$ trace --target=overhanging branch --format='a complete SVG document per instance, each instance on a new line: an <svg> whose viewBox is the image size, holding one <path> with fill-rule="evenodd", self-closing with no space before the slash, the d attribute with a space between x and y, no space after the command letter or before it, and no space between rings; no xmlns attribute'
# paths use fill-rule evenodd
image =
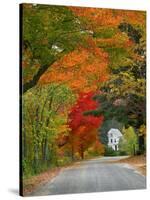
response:
<svg viewBox="0 0 150 200"><path fill-rule="evenodd" d="M28 91L28 90L36 85L40 78L46 71L49 67L50 66L55 62L55 59L54 59L48 64L44 65L39 68L38 72L34 75L33 79L29 81L23 85L23 94Z"/></svg>

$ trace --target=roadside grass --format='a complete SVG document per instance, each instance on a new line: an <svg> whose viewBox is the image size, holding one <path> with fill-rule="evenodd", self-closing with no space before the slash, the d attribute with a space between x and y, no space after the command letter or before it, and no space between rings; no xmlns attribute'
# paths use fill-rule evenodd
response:
<svg viewBox="0 0 150 200"><path fill-rule="evenodd" d="M56 168L47 170L46 172L41 173L37 175L32 176L29 178L23 178L23 196L25 196L29 194L34 191L37 187L38 186L39 186L49 181L57 175L61 170L61 168L59 167Z"/></svg>
<svg viewBox="0 0 150 200"><path fill-rule="evenodd" d="M49 169L44 172L41 172L40 174L29 176L31 177L24 177L23 180L23 196L27 196L31 193L38 187L50 181L55 177L62 171L69 168L76 167L81 164L79 163L84 160L85 161L97 158L102 156L96 156L94 157L87 157L82 160L83 159L77 159L69 163L64 164L63 166L55 167Z"/></svg>
<svg viewBox="0 0 150 200"><path fill-rule="evenodd" d="M78 166L82 160L77 160L73 162L64 166L56 167L49 169L48 170L37 175L32 176L28 178L23 178L23 196L27 196L31 193L38 187L50 181L55 177L62 171L65 169L66 169ZM125 163L129 164L135 168L142 174L146 176L146 156L144 155L140 155L136 156L132 156L127 158L125 158L115 161L111 161L111 163ZM85 158L84 161L91 160L102 156L96 156L98 157L89 158Z"/></svg>
<svg viewBox="0 0 150 200"><path fill-rule="evenodd" d="M75 160L77 161L74 161L70 163L63 165L64 166L54 167L49 169L44 172L42 172L39 174L31 176L27 178L28 177L23 177L23 196L27 196L31 193L38 187L50 181L55 177L62 171L65 169L66 169L70 168L75 167L75 166L80 164L79 160Z"/></svg>

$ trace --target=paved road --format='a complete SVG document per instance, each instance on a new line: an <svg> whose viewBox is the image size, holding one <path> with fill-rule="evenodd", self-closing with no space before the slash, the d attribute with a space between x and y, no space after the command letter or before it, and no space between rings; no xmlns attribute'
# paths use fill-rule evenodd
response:
<svg viewBox="0 0 150 200"><path fill-rule="evenodd" d="M110 161L117 160L123 157L104 157L80 162L77 166L70 168L64 170L56 177L51 181L40 187L34 192L31 194L32 196L62 194L79 193L100 192L109 191L127 190L136 189L146 189L146 178L129 165L120 163L110 163Z"/></svg>

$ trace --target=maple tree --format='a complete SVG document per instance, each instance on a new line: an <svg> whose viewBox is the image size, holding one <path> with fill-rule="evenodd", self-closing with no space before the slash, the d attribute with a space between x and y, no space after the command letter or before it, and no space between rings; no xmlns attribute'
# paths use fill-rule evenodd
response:
<svg viewBox="0 0 150 200"><path fill-rule="evenodd" d="M38 173L52 166L57 166L66 164L72 162L72 159L80 159L86 157L92 157L104 154L105 147L107 144L106 132L113 126L121 130L123 126L132 126L138 136L145 139L146 135L145 96L146 70L146 43L145 12L137 11L73 7L40 5L34 4L24 4L22 12L23 37L22 38L22 61L23 93L22 97L23 105L23 128L22 139L23 169L27 175ZM127 139L132 139L133 131L126 130ZM127 147L128 144L121 144Z"/></svg>
<svg viewBox="0 0 150 200"><path fill-rule="evenodd" d="M74 7L70 7L70 11L71 9L80 19L84 21L86 26L90 27L91 29L96 30L102 27L106 27L105 26L109 27L113 26L113 27L117 26L123 21L128 21L128 22L136 25L140 23L141 27L145 22L145 16L144 12L137 11L123 10L106 9L98 8L90 8Z"/></svg>
<svg viewBox="0 0 150 200"><path fill-rule="evenodd" d="M91 34L91 35L94 39L95 40L98 47L103 48L103 50L109 54L109 66L111 69L122 66L126 65L127 66L131 64L132 62L132 57L134 53L134 44L130 38L125 34L122 34L120 30L119 32L118 26L125 23L130 24L135 28L134 30L138 29L142 30L142 35L146 34L145 33L146 21L146 12L126 10L119 10L107 9L93 8L71 7L69 8L78 16L80 21L83 21L84 26L86 27ZM133 32L133 35L137 35L136 32Z"/></svg>
<svg viewBox="0 0 150 200"><path fill-rule="evenodd" d="M119 28L131 38L134 44L134 52L131 65L119 67L113 71L112 69L111 79L105 82L101 88L101 92L100 95L95 96L95 99L102 103L99 111L93 111L93 114L97 116L103 114L106 120L110 120L113 118L125 125L129 125L134 127L139 137L138 139L140 152L143 152L145 147L144 141L145 133L144 129L146 122L146 116L145 112L146 108L146 76L145 78L146 72L146 56L145 35L140 33L143 32L139 29L135 29L131 24L124 23L120 24Z"/></svg>
<svg viewBox="0 0 150 200"><path fill-rule="evenodd" d="M102 82L103 82L108 79L108 54L101 49L96 46L96 44L92 38L88 37L87 40L87 46L81 46L79 47L75 50L71 52L55 63L40 79L39 84L60 83L64 83L70 86L71 89L77 93L81 92L96 91Z"/></svg>
<svg viewBox="0 0 150 200"><path fill-rule="evenodd" d="M71 51L73 51L77 44L84 42L84 35L88 34L82 34L83 29L81 25L74 15L71 10L64 6L53 6L33 4L21 4L22 14L22 48L21 50L22 52L23 80L23 93L36 85L40 78L53 63Z"/></svg>
<svg viewBox="0 0 150 200"><path fill-rule="evenodd" d="M103 116L96 117L92 116L85 116L84 113L85 111L90 110L97 108L98 104L92 99L93 95L93 92L89 92L87 93L80 93L79 97L76 103L72 108L69 114L69 126L71 129L70 135L69 136L69 140L71 144L72 150L72 155L73 155L75 151L79 152L81 156L82 160L84 157L84 151L95 141L97 137L97 133L96 129L101 125L103 120Z"/></svg>

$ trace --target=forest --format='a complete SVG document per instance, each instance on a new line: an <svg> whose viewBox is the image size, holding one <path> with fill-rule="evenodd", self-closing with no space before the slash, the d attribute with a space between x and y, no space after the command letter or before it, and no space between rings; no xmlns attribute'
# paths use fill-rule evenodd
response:
<svg viewBox="0 0 150 200"><path fill-rule="evenodd" d="M23 177L29 177L40 173L49 169L68 165L79 160L92 158L97 156L138 155L146 153L146 12L142 11L89 8L58 6L41 5L35 4L23 4L21 8L22 12L22 37L21 44L22 92L21 96L22 104L22 135L21 139L22 147L22 167ZM114 151L107 146L108 141L107 132L112 128L117 128L122 132L125 139L119 142L119 151Z"/></svg>

